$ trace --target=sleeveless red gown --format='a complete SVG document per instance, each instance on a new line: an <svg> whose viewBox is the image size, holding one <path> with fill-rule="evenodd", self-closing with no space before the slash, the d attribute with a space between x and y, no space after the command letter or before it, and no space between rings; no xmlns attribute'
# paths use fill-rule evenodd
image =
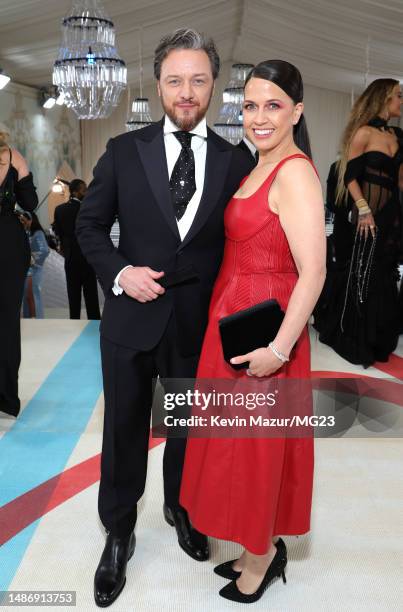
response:
<svg viewBox="0 0 403 612"><path fill-rule="evenodd" d="M254 554L266 554L272 537L278 535L295 535L309 532L313 481L314 448L312 437L303 439L297 438L188 438L179 503L187 509L191 522L197 530L210 536L239 543ZM197 373L197 378L248 378L244 370L235 371L224 361L219 333L218 319L270 298L277 298L284 312L298 277L286 236L275 213L269 209L267 195L278 170L289 159L300 157L307 159L304 155L296 154L282 160L253 195L242 199L232 197L225 211L225 224L226 238L223 261L214 288L210 305L209 318ZM293 358L275 375L281 377L310 378L310 349L308 331L305 327L293 351Z"/></svg>

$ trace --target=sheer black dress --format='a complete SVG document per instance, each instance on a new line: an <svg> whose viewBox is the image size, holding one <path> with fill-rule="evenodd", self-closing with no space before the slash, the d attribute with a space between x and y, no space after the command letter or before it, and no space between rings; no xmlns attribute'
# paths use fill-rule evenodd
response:
<svg viewBox="0 0 403 612"><path fill-rule="evenodd" d="M18 415L20 408L20 401L18 395L18 373L21 355L20 342L20 312L23 295L25 278L29 267L30 259L30 248L28 238L22 225L14 211L16 201L24 210L33 211L38 204L38 200L31 173L18 181L18 171L11 164L11 152L10 150L9 168L6 176L0 186L0 410L14 416Z"/></svg>
<svg viewBox="0 0 403 612"><path fill-rule="evenodd" d="M399 201L398 178L399 169L403 159L403 132L398 128L393 128L399 140L399 149L393 157L379 151L368 151L348 162L344 180L346 187L354 178L359 183L361 190L371 209L377 229L375 239L370 235L365 238L356 233L357 221L357 209L350 195L346 206L335 206L334 233L335 260L328 274L326 284L315 313L315 326L319 332L319 339L330 346L342 357L354 364L361 364L366 367L377 361L386 361L397 345L399 333L398 280L398 265L401 248L401 217Z"/></svg>

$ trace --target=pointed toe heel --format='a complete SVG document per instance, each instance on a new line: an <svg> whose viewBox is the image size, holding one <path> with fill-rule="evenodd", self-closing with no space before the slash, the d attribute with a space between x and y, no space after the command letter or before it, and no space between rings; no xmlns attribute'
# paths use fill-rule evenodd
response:
<svg viewBox="0 0 403 612"><path fill-rule="evenodd" d="M286 579L284 570L287 564L287 558L284 554L284 551L280 545L272 561L265 574L261 583L256 591L251 594L246 594L240 591L235 580L233 580L219 591L220 596L229 600L241 603L253 603L259 600L265 591L274 579L278 577L282 577L284 583L286 583Z"/></svg>
<svg viewBox="0 0 403 612"><path fill-rule="evenodd" d="M242 572L233 569L232 565L238 559L234 559L221 564L214 567L214 572L218 575L224 578L231 580L235 580L240 577Z"/></svg>

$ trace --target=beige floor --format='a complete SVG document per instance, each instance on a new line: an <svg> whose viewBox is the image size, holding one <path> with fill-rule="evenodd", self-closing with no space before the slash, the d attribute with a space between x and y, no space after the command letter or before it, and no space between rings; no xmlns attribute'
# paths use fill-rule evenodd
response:
<svg viewBox="0 0 403 612"><path fill-rule="evenodd" d="M306 536L285 538L289 552L286 586L280 580L272 584L260 602L254 604L253 609L281 612L399 611L403 609L403 445L400 439L373 439L340 438L315 440L315 477L311 532ZM146 492L141 503L137 532L137 549L128 567L126 588L111 609L117 612L147 611L224 611L243 607L219 598L218 591L226 582L212 572L213 565L237 555L239 549L237 545L211 540L212 559L202 564L187 557L177 545L174 531L162 519L162 487L161 468L163 444L150 451L149 468ZM83 612L97 609L93 601L92 590L93 575L103 547L104 538L96 510L98 484L94 484L45 515L38 524L9 588L13 590L72 590L77 592L77 610ZM21 398L26 402L81 331L86 323L44 320L23 322L23 360L21 370ZM100 395L90 420L68 461L66 469L100 452L103 403ZM336 356L312 337L313 369L363 373ZM13 419L0 418L0 429L3 433L13 426ZM365 374L385 376L371 368ZM401 345L396 354L403 355Z"/></svg>

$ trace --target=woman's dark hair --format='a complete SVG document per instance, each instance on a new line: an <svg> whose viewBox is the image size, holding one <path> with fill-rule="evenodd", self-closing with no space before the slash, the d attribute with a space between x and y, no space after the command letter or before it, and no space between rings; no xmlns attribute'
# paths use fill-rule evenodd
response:
<svg viewBox="0 0 403 612"><path fill-rule="evenodd" d="M35 212L31 212L32 220L30 230L32 236L36 231L41 231L44 233L45 233L39 221L38 217Z"/></svg>
<svg viewBox="0 0 403 612"><path fill-rule="evenodd" d="M258 78L267 80L272 82L279 86L296 104L303 101L303 84L301 75L299 71L294 65L282 60L266 60L255 66L249 73L245 81L245 87L251 78ZM307 156L312 157L309 137L306 122L303 113L298 122L294 127L294 142Z"/></svg>

